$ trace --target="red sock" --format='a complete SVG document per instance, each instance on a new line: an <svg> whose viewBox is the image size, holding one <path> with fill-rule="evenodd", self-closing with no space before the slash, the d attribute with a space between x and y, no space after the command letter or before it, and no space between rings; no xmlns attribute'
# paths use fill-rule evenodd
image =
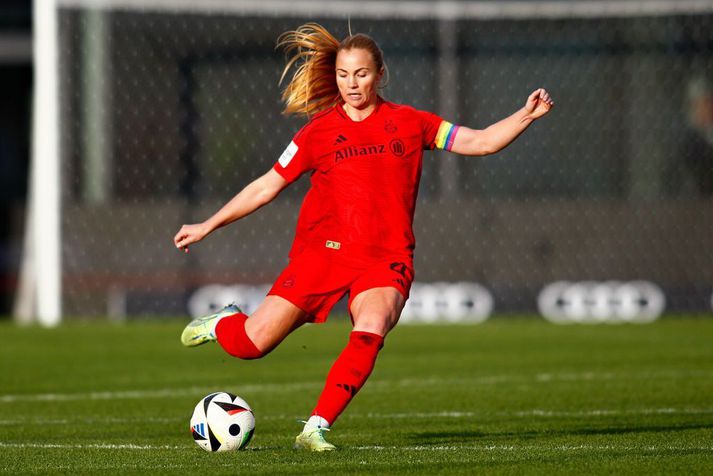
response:
<svg viewBox="0 0 713 476"><path fill-rule="evenodd" d="M216 339L226 352L235 357L247 360L256 359L261 357L265 354L259 350L246 334L245 327L245 323L248 318L247 314L238 313L233 315L222 318L217 324L215 330Z"/></svg>
<svg viewBox="0 0 713 476"><path fill-rule="evenodd" d="M383 337L369 332L353 331L350 335L349 342L333 365L327 377L324 388L312 415L318 415L326 420L332 425L366 381L373 369L379 351L383 346Z"/></svg>

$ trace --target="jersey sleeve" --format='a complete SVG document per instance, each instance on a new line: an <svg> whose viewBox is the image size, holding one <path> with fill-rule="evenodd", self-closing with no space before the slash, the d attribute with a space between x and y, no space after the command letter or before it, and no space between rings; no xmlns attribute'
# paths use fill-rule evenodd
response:
<svg viewBox="0 0 713 476"><path fill-rule="evenodd" d="M432 113L422 111L418 111L422 124L424 149L441 149L449 151L452 146L458 130L459 126L453 124Z"/></svg>
<svg viewBox="0 0 713 476"><path fill-rule="evenodd" d="M290 183L295 181L304 173L315 168L313 161L312 155L309 150L307 138L308 134L306 126L295 135L293 139L285 149L274 166L274 170Z"/></svg>

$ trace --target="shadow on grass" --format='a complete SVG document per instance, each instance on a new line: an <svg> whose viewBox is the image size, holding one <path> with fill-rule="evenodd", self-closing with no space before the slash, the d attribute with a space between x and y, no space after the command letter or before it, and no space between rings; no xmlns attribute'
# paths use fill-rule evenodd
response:
<svg viewBox="0 0 713 476"><path fill-rule="evenodd" d="M691 423L689 424L667 425L644 425L633 427L578 428L557 430L545 429L538 431L503 432L464 431L442 432L426 432L412 433L408 436L410 440L415 440L422 444L467 443L480 443L484 440L491 443L501 440L510 440L514 438L525 439L534 439L544 437L615 435L646 433L660 433L707 429L713 429L713 423Z"/></svg>

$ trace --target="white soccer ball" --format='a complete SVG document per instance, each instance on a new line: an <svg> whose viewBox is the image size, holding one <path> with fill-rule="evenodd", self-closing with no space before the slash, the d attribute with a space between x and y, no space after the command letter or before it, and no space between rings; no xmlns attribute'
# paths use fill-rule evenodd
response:
<svg viewBox="0 0 713 476"><path fill-rule="evenodd" d="M250 441L253 435L255 424L254 414L246 401L235 395L225 392L217 392L208 395L199 401L194 410L190 423L191 432L195 441L200 447L209 452L239 450L245 447Z"/></svg>

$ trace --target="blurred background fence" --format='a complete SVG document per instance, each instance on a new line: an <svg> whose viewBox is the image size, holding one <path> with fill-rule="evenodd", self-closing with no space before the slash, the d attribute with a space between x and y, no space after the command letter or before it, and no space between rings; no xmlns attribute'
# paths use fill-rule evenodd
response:
<svg viewBox="0 0 713 476"><path fill-rule="evenodd" d="M104 2L61 1L58 10L60 109L62 313L68 316L186 315L194 292L209 284L258 286L272 281L286 264L299 206L310 181L303 177L265 209L215 234L185 255L173 248L172 237L181 225L205 219L246 184L271 167L304 121L282 116L278 81L285 58L274 46L279 33L316 20L340 38L348 35L348 16L353 31L372 35L384 50L390 78L383 94L388 100L435 112L455 123L482 128L520 108L533 88L546 86L557 102L554 111L496 157L472 158L426 152L415 221L417 282L475 282L491 294L493 312L537 312L540 292L553 282L649 282L662 291L667 312L711 312L713 267L713 7L711 2L600 2L534 2L328 2L222 2L144 1Z"/></svg>

